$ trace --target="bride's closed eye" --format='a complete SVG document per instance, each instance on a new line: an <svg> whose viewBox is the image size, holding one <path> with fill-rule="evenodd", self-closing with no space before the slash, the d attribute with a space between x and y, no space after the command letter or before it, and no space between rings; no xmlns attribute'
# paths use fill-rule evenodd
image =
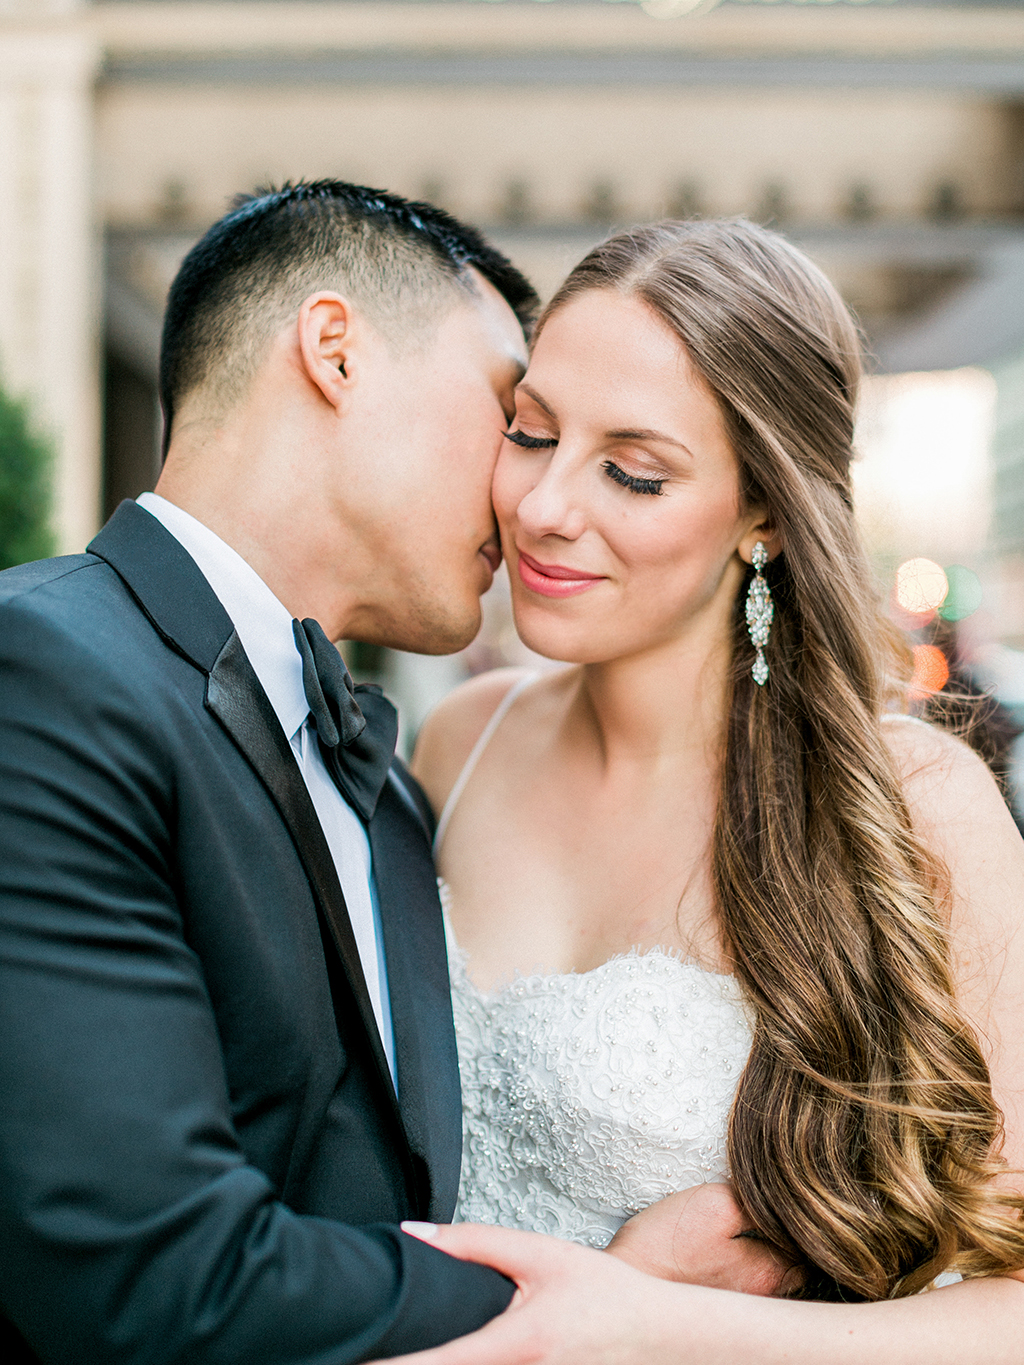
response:
<svg viewBox="0 0 1024 1365"><path fill-rule="evenodd" d="M552 448L558 444L557 438L547 438L531 437L519 429L506 431L504 435L506 439L522 448L533 449Z"/></svg>
<svg viewBox="0 0 1024 1365"><path fill-rule="evenodd" d="M645 495L661 495L665 478L646 478L630 474L611 460L605 460L601 467L614 482L634 493ZM518 428L503 433L507 440L524 449L549 449L558 445L558 437L532 437Z"/></svg>
<svg viewBox="0 0 1024 1365"><path fill-rule="evenodd" d="M634 493L652 495L661 495L665 478L654 479L641 477L629 474L611 460L605 460L602 467L611 479Z"/></svg>

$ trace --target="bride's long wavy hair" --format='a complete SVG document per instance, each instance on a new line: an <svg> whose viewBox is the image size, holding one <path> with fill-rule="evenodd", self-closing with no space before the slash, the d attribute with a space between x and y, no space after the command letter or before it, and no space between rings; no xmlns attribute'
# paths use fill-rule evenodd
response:
<svg viewBox="0 0 1024 1365"><path fill-rule="evenodd" d="M780 236L741 220L655 224L620 233L593 250L569 275L537 325L583 291L608 288L641 299L677 336L721 405L731 434L746 505L765 508L785 547L765 571L775 600L767 686L754 684L741 593L735 605L730 705L712 857L716 901L729 950L757 1017L753 1045L731 1113L728 1151L734 1191L761 1236L789 1252L806 1270L806 1298L878 1299L913 1293L951 1266L968 1275L995 1274L1024 1265L1020 1202L995 1188L1002 1123L980 1047L954 996L947 931L948 876L916 838L880 721L893 677L905 676L906 647L879 610L876 588L853 521L850 477L855 403L861 367L858 333L838 293L814 265Z"/></svg>

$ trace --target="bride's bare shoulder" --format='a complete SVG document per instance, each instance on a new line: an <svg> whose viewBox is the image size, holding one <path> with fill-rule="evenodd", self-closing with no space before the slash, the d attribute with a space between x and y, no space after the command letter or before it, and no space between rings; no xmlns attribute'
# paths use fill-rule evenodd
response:
<svg viewBox="0 0 1024 1365"><path fill-rule="evenodd" d="M441 809L476 741L508 692L529 676L529 669L509 667L492 670L473 678L456 688L430 713L420 730L410 768L425 790L435 810Z"/></svg>
<svg viewBox="0 0 1024 1365"><path fill-rule="evenodd" d="M928 842L947 843L951 832L964 829L990 817L993 810L1005 808L990 770L970 747L947 730L909 716L891 715L883 719L882 731L894 759L915 824Z"/></svg>
<svg viewBox="0 0 1024 1365"><path fill-rule="evenodd" d="M883 722L883 732L895 760L914 826L924 845L941 858L950 874L954 902L959 904L962 916L988 924L988 933L999 916L1009 912L1017 919L1024 887L1024 844L990 769L965 743L939 727L895 716Z"/></svg>
<svg viewBox="0 0 1024 1365"><path fill-rule="evenodd" d="M998 797L998 792L988 767L967 744L948 730L908 715L891 714L883 717L882 732L895 761L908 801L912 807L935 820L953 802L959 806L968 788L974 800L981 793Z"/></svg>

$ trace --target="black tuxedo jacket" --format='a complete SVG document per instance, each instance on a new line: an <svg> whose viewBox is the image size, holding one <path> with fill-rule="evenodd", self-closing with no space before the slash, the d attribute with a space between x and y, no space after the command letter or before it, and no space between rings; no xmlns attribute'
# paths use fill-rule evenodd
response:
<svg viewBox="0 0 1024 1365"><path fill-rule="evenodd" d="M442 926L421 793L396 764L369 827L388 967L400 1097L396 1101L333 862L290 747L219 602L185 549L146 511L125 502L83 556L40 562L0 574L0 1300L3 1358L94 1365L122 1362L334 1365L417 1350L475 1329L508 1304L512 1286L493 1271L454 1260L396 1229L401 1218L449 1220L455 1203L460 1159L460 1100Z"/></svg>

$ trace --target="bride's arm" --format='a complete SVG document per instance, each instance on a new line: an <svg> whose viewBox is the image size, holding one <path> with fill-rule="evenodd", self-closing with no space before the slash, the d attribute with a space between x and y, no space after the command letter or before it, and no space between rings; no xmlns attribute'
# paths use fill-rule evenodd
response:
<svg viewBox="0 0 1024 1365"><path fill-rule="evenodd" d="M1024 1284L1006 1277L971 1281L902 1300L857 1306L766 1298L650 1278L606 1254L552 1238L495 1227L465 1224L432 1229L417 1224L409 1229L448 1253L495 1267L516 1281L520 1289L510 1308L480 1331L436 1349L400 1358L412 1365L604 1365L851 1365L1020 1365Z"/></svg>
<svg viewBox="0 0 1024 1365"><path fill-rule="evenodd" d="M629 1219L618 1231L605 1251L644 1273L666 1280L758 1295L783 1296L798 1289L803 1280L803 1270L757 1236L751 1223L736 1201L728 1183L707 1183L667 1196Z"/></svg>
<svg viewBox="0 0 1024 1365"><path fill-rule="evenodd" d="M941 858L949 872L951 893L950 931L955 985L959 1003L975 1027L990 1069L993 1095L1005 1118L1004 1154L1008 1169L1004 1183L1024 1191L1024 843L987 767L969 748L940 731L918 724L894 721L884 728L900 769L915 829L924 845Z"/></svg>

